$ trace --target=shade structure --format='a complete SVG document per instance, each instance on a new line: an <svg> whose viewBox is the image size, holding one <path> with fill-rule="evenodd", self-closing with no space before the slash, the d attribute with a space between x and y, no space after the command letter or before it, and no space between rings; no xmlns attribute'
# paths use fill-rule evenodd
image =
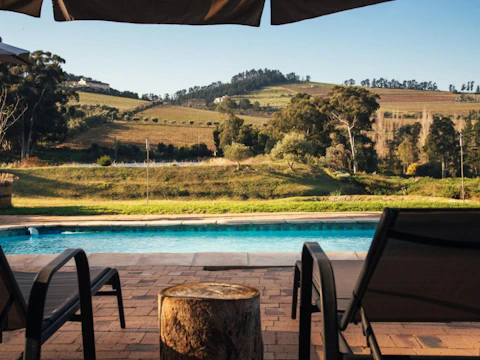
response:
<svg viewBox="0 0 480 360"><path fill-rule="evenodd" d="M231 24L254 26L259 26L264 6L265 0L81 0L53 0L55 21L98 20L132 23L157 24L177 24L200 25ZM277 25L295 22L316 17L365 6L394 0L271 0L272 24ZM14 11L37 17L40 16L40 11L43 0L0 0L0 10Z"/></svg>
<svg viewBox="0 0 480 360"><path fill-rule="evenodd" d="M272 25L279 25L296 22L348 10L386 2L394 0L271 0L271 21Z"/></svg>
<svg viewBox="0 0 480 360"><path fill-rule="evenodd" d="M30 63L29 58L29 51L11 46L4 43L0 42L0 63L9 63L25 65Z"/></svg>

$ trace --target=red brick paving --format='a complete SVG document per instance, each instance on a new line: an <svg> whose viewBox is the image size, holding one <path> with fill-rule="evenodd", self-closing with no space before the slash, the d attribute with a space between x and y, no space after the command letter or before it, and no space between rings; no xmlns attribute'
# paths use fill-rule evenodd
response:
<svg viewBox="0 0 480 360"><path fill-rule="evenodd" d="M119 325L115 297L94 297L94 306L97 359L151 359L159 358L157 311L157 296L159 291L166 287L186 282L207 281L227 282L251 285L261 290L261 306L263 337L265 348L265 359L297 359L298 335L298 320L290 320L292 268L246 269L214 271L207 271L200 267L162 266L131 266L119 268L123 288L127 328L123 330ZM378 324L374 325L382 351L386 354L459 355L480 355L480 324L463 324ZM42 359L83 359L81 342L80 325L76 323L67 323L44 345ZM23 349L24 331L4 333L4 343L0 345L0 359L16 359ZM369 353L359 326L350 326L344 334L356 353ZM315 313L312 336L312 359L321 359L323 340L320 333L319 315Z"/></svg>

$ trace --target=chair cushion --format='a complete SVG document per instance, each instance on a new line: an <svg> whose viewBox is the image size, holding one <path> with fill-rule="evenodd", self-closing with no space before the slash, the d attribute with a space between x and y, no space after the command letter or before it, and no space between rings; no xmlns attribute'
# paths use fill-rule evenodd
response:
<svg viewBox="0 0 480 360"><path fill-rule="evenodd" d="M48 289L44 313L44 319L47 320L55 316L57 311L67 306L71 306L79 300L77 273L75 272L57 272L54 275ZM25 300L28 304L30 293L37 273L33 272L26 272L12 271ZM91 286L95 285L99 281L112 269L108 268L92 267L94 268L90 268Z"/></svg>

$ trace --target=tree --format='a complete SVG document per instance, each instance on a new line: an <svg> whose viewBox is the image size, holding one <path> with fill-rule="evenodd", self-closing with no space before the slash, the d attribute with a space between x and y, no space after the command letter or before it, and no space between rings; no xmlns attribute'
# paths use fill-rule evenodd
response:
<svg viewBox="0 0 480 360"><path fill-rule="evenodd" d="M20 106L27 109L19 122L21 126L19 136L21 144L21 158L32 156L37 141L58 141L64 139L68 131L64 111L66 112L65 106L70 99L78 99L78 95L73 91L65 90L60 86L66 80L65 73L61 66L66 61L58 56L49 52L37 51L30 54L31 65L13 66L11 72L18 76L19 81L15 90L21 101Z"/></svg>
<svg viewBox="0 0 480 360"><path fill-rule="evenodd" d="M237 162L237 170L240 170L241 162L249 158L251 155L250 149L246 146L242 144L234 142L230 145L225 146L224 151L224 155L227 159L232 161Z"/></svg>
<svg viewBox="0 0 480 360"><path fill-rule="evenodd" d="M355 137L362 130L371 130L372 126L372 116L379 107L377 100L380 98L379 95L375 94L364 88L351 86L346 87L342 86L335 86L330 94L330 97L319 103L320 111L331 119L333 124L347 131L351 152L353 168L354 173L358 172L357 154L355 144Z"/></svg>
<svg viewBox="0 0 480 360"><path fill-rule="evenodd" d="M314 155L325 153L325 149L330 146L331 141L329 135L329 118L320 112L316 100L312 99L306 94L297 94L286 108L279 112L274 113L269 128L269 132L272 138L276 140L281 140L284 136L292 131L303 134L312 146L312 151Z"/></svg>
<svg viewBox="0 0 480 360"><path fill-rule="evenodd" d="M311 80L311 76L310 75L306 75L306 79L305 77L306 82L310 82Z"/></svg>
<svg viewBox="0 0 480 360"><path fill-rule="evenodd" d="M414 163L418 160L418 154L416 144L415 144L409 139L405 139L398 147L398 157L403 167L403 172L405 173L409 166L410 165Z"/></svg>
<svg viewBox="0 0 480 360"><path fill-rule="evenodd" d="M20 99L16 98L13 104L9 104L8 97L8 91L6 88L2 88L0 95L0 147L2 144L4 139L7 132L9 128L15 124L23 115L27 109L26 107L22 109L19 108L20 103Z"/></svg>
<svg viewBox="0 0 480 360"><path fill-rule="evenodd" d="M290 169L294 172L294 164L298 162L303 162L307 154L311 154L311 145L305 136L305 135L296 132L292 132L284 136L282 140L277 143L271 152L271 156L276 159L282 159L286 161Z"/></svg>
<svg viewBox="0 0 480 360"><path fill-rule="evenodd" d="M430 161L439 161L442 165L442 178L446 177L447 166L452 163L456 165L459 151L459 145L457 139L453 121L449 117L443 116L435 116L425 143L424 150Z"/></svg>
<svg viewBox="0 0 480 360"><path fill-rule="evenodd" d="M249 99L244 98L239 101L239 108L243 110L247 110L251 108L252 106L252 105Z"/></svg>
<svg viewBox="0 0 480 360"><path fill-rule="evenodd" d="M228 97L226 97L218 104L216 110L221 113L229 115L234 113L234 109L238 108L237 107L237 105L235 101Z"/></svg>

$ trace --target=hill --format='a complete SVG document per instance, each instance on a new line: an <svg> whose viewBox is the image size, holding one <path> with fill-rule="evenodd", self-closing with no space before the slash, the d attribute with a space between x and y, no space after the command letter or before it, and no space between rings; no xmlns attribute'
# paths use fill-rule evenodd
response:
<svg viewBox="0 0 480 360"><path fill-rule="evenodd" d="M380 103L382 111L398 111L402 113L417 113L426 110L430 112L435 113L466 115L472 110L480 111L480 102L473 102L467 103L454 101L459 95L441 91L429 91L398 89L390 89L370 88L371 91L381 96ZM335 85L331 84L311 82L304 82L292 84L284 84L276 86L271 86L243 95L233 97L236 101L246 98L253 102L258 101L261 106L269 106L280 108L287 106L291 98L297 93L306 93L314 97L325 97Z"/></svg>
<svg viewBox="0 0 480 360"><path fill-rule="evenodd" d="M145 146L145 139L149 138L153 148L155 149L158 143L162 142L166 144L171 144L177 147L185 145L190 145L200 143L206 143L209 149L215 149L213 139L213 127L202 126L174 125L165 125L162 123L155 124L151 122L135 122L118 121L111 123L106 123L82 133L66 142L63 146L79 150L86 149L93 143L109 148L113 147L117 140L124 144L139 146L143 150Z"/></svg>
<svg viewBox="0 0 480 360"><path fill-rule="evenodd" d="M84 92L78 90L79 98L79 102L73 101L69 102L69 105L86 105L90 106L99 105L106 105L110 107L114 107L119 109L120 111L124 111L133 109L140 105L150 103L147 101L115 96Z"/></svg>
<svg viewBox="0 0 480 360"><path fill-rule="evenodd" d="M137 114L140 118L147 117L151 118L155 117L159 119L159 122L163 122L167 119L167 123L174 121L181 124L184 120L188 124L189 121L195 121L195 124L200 125L205 125L206 122L220 122L225 116L215 111L198 109L180 106L166 105L160 105L141 112ZM269 119L266 117L255 117L243 115L239 115L246 123L260 126ZM199 124L201 122L204 124Z"/></svg>

